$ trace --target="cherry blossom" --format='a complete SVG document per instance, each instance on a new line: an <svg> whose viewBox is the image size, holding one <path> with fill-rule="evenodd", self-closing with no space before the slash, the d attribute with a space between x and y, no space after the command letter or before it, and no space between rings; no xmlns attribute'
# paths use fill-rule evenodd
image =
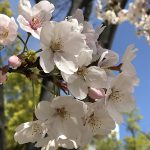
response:
<svg viewBox="0 0 150 150"><path fill-rule="evenodd" d="M83 124L87 129L89 133L87 134L98 135L106 135L111 132L111 130L115 128L115 123L108 113L104 103L104 101L100 101L90 104L89 105L89 109L88 109L84 119L83 120L84 123Z"/></svg>
<svg viewBox="0 0 150 150"><path fill-rule="evenodd" d="M39 39L40 38L40 34L42 26L43 26L44 22L49 21L52 15L52 13L54 10L54 5L45 0L42 1L38 3L32 7L29 0L20 0L19 3L18 9L19 13L18 19L17 19L19 23L21 28L27 32L31 33L34 37Z"/></svg>
<svg viewBox="0 0 150 150"><path fill-rule="evenodd" d="M0 44L4 46L11 44L15 41L16 38L18 33L17 34L18 27L13 17L11 18L10 18L7 16L3 14L0 14Z"/></svg>
<svg viewBox="0 0 150 150"><path fill-rule="evenodd" d="M84 39L85 38L83 34L80 33L73 30L73 26L71 22L64 21L60 22L46 22L42 29L40 39L41 43L41 47L43 51L40 54L40 64L46 74L47 73L51 72L54 68L54 65L56 65L58 69L65 73L72 74L78 70L77 62L76 58L79 54L79 53L83 48L87 47L85 42Z"/></svg>
<svg viewBox="0 0 150 150"><path fill-rule="evenodd" d="M43 123L39 121L30 121L32 122L27 122L20 125L16 128L16 132L14 136L15 141L16 141L20 144L22 144L30 142L34 143L43 137L44 137L47 131L47 130Z"/></svg>
<svg viewBox="0 0 150 150"><path fill-rule="evenodd" d="M135 102L133 94L133 90L134 84L132 82L132 78L129 78L131 77L122 73L115 77L114 79L111 83L110 86L107 91L105 99L107 107L107 109L111 117L119 124L123 122L123 113L127 112L131 112L135 107Z"/></svg>

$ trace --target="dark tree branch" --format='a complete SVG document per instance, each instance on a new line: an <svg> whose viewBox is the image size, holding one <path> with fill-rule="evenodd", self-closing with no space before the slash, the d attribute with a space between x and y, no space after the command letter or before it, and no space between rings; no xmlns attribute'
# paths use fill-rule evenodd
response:
<svg viewBox="0 0 150 150"><path fill-rule="evenodd" d="M79 7L81 9L85 8L84 9L84 18L87 22L88 21L91 13L93 4L93 0L83 0Z"/></svg>
<svg viewBox="0 0 150 150"><path fill-rule="evenodd" d="M116 32L117 30L118 25L114 25L110 24L110 25L106 22L103 24L107 27L106 28L102 34L101 34L99 38L99 42L101 43L102 47L109 49L112 47L113 40ZM121 8L124 8L127 3L128 0L121 0Z"/></svg>

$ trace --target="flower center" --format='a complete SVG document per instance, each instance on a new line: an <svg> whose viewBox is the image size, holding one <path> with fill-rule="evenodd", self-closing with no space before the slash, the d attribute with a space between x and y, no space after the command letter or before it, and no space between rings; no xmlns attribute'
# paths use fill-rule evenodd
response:
<svg viewBox="0 0 150 150"><path fill-rule="evenodd" d="M63 119L67 117L68 113L65 108L66 107L61 107L63 108L56 108L56 115L60 117L60 118L64 118Z"/></svg>
<svg viewBox="0 0 150 150"><path fill-rule="evenodd" d="M112 89L112 93L109 95L109 99L110 99L114 102L118 102L116 103L123 101L120 99L124 96L123 95L119 90Z"/></svg>
<svg viewBox="0 0 150 150"><path fill-rule="evenodd" d="M83 68L79 68L77 72L77 73L79 76L83 76L83 78L86 74L86 67L81 67Z"/></svg>
<svg viewBox="0 0 150 150"><path fill-rule="evenodd" d="M62 46L62 42L59 38L58 40L52 41L51 42L50 48L53 52L57 52L55 51L59 52L62 51L63 45Z"/></svg>
<svg viewBox="0 0 150 150"><path fill-rule="evenodd" d="M93 133L94 133L96 128L100 128L102 124L102 120L101 122L95 115L94 112L86 119L86 123L84 124L88 124Z"/></svg>
<svg viewBox="0 0 150 150"><path fill-rule="evenodd" d="M38 134L36 133L42 134L42 130L41 125L40 127L37 123L33 123L32 128L32 135Z"/></svg>
<svg viewBox="0 0 150 150"><path fill-rule="evenodd" d="M7 38L9 33L8 29L2 26L0 26L0 40Z"/></svg>
<svg viewBox="0 0 150 150"><path fill-rule="evenodd" d="M34 30L36 30L41 27L42 24L41 19L37 18L39 17L34 17L29 21L30 27Z"/></svg>

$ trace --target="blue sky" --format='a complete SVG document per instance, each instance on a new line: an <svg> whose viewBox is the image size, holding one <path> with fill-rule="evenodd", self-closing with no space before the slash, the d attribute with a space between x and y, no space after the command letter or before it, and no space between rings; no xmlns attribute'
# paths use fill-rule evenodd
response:
<svg viewBox="0 0 150 150"><path fill-rule="evenodd" d="M140 123L143 132L149 132L150 130L150 119L149 115L150 111L150 47L147 43L145 38L141 37L140 38L136 36L136 32L134 27L130 24L127 22L122 24L121 24L118 29L116 34L112 48L112 50L116 51L120 56L122 56L126 48L129 44L135 44L135 45L139 50L137 54L137 56L133 63L134 63L135 67L137 71L138 77L140 78L140 82L139 86L135 89L135 97L137 104L138 109L139 107L140 113L143 117L143 118ZM36 50L39 49L39 43L37 39L32 38L29 43L29 47ZM15 18L17 15L17 6L18 0L10 0L12 10L13 10ZM90 20L95 26L99 25L100 23L101 22L97 20L93 14L92 13ZM127 133L123 124L120 128L121 131L120 132L121 138L125 136ZM22 36L26 37L26 33L20 30L19 30L22 34ZM32 5L34 1L35 0L31 0Z"/></svg>

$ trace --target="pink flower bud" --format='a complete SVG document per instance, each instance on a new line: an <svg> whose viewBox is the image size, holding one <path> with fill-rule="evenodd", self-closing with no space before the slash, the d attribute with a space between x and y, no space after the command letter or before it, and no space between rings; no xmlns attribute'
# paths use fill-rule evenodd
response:
<svg viewBox="0 0 150 150"><path fill-rule="evenodd" d="M89 93L88 94L90 98L95 99L101 99L105 97L105 91L102 89L89 88Z"/></svg>
<svg viewBox="0 0 150 150"><path fill-rule="evenodd" d="M2 72L2 70L0 70L0 84L3 84L7 79L7 74Z"/></svg>
<svg viewBox="0 0 150 150"><path fill-rule="evenodd" d="M17 67L21 66L21 61L16 55L12 55L14 56L9 57L8 63L10 63L8 64L14 68L18 68Z"/></svg>

